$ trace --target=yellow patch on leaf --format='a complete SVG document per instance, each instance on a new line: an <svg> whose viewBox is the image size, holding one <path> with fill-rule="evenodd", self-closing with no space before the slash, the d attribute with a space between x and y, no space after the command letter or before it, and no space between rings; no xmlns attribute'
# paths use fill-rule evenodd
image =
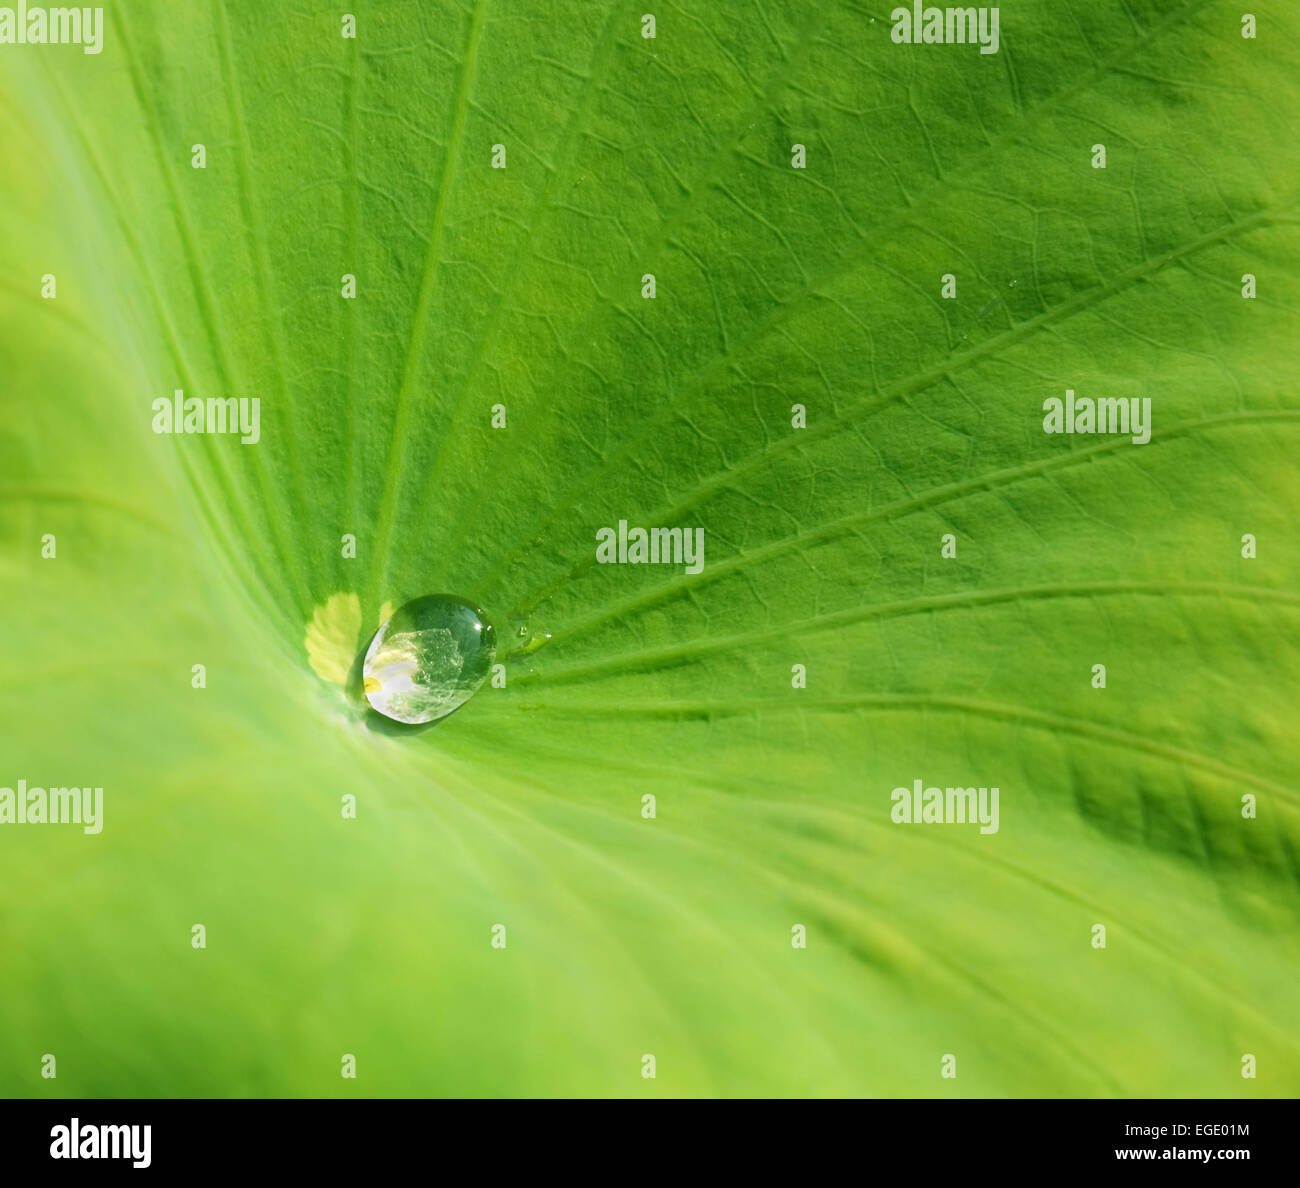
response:
<svg viewBox="0 0 1300 1188"><path fill-rule="evenodd" d="M341 686L345 686L357 653L362 620L360 600L356 593L339 593L330 596L324 605L316 607L305 634L304 643L311 668L321 678Z"/></svg>

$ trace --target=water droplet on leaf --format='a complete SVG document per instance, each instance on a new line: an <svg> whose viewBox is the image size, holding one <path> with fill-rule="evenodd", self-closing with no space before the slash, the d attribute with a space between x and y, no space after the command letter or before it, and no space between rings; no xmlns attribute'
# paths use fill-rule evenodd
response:
<svg viewBox="0 0 1300 1188"><path fill-rule="evenodd" d="M548 632L542 632L531 636L518 650L518 655L523 656L529 655L544 646L552 638L552 634Z"/></svg>
<svg viewBox="0 0 1300 1188"><path fill-rule="evenodd" d="M494 634L482 611L464 599L449 595L431 595L408 602L383 623L369 644L363 664L362 687L367 700L373 709L396 721L412 724L427 723L445 716L469 700L489 675L495 652Z"/></svg>

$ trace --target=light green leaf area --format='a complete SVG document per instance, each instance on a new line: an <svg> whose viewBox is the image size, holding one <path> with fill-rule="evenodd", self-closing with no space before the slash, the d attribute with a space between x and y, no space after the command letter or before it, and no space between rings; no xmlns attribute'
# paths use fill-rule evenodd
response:
<svg viewBox="0 0 1300 1188"><path fill-rule="evenodd" d="M1255 40L1228 0L1016 0L1001 5L1001 50L891 42L888 5L693 0L657 8L657 37L641 36L642 6L550 0L356 4L357 39L321 4L110 4L104 49L0 46L0 378L0 574L5 596L1 785L103 786L104 829L0 824L0 1095L1294 1095L1300 1092L1300 820L1297 310L1300 282L1297 8L1258 0ZM507 680L426 731L379 731L339 685L388 605L440 591L474 599L500 629ZM1150 397L1152 440L1043 433L1043 401L1068 389L1089 397ZM174 392L261 399L261 438L153 434L151 402ZM1000 828L891 822L891 790L915 782L1000 789ZM596 564L596 531L619 523L704 528L704 566Z"/></svg>

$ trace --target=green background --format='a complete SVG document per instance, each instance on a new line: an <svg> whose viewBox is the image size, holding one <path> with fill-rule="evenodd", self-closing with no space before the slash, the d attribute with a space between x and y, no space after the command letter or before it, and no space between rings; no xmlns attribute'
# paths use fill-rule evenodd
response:
<svg viewBox="0 0 1300 1188"><path fill-rule="evenodd" d="M1294 1095L1300 1092L1300 802L1297 791L1297 353L1300 10L1284 0L1251 0L1260 36L1243 39L1240 2L1017 0L1001 4L1001 50L892 44L887 6L844 2L574 3L159 3L109 2L104 50L0 45L0 579L3 583L0 784L103 786L106 828L0 826L0 1093L8 1095ZM441 725L413 735L375 731L332 680L378 624L381 606L441 590L476 599L510 639L553 637ZM891 824L889 791L915 781L1001 788L1001 830ZM595 530L619 521L705 528L705 569L594 565ZM1041 402L1063 392L1152 398L1154 440L1044 435ZM150 402L174 391L262 399L262 440L152 434Z"/></svg>

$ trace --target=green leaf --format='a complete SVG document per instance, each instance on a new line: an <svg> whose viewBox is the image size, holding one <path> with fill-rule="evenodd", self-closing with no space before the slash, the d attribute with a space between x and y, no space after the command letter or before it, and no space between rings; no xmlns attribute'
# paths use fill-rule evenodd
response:
<svg viewBox="0 0 1300 1188"><path fill-rule="evenodd" d="M104 829L0 825L0 1092L9 1095L1297 1095L1295 989L1300 953L1300 796L1295 317L1299 284L1296 10L1261 0L1255 40L1227 0L1026 0L1002 6L1001 47L894 44L886 7L729 0L659 8L654 40L628 5L526 0L355 6L357 38L319 5L110 5L102 55L67 46L0 46L0 366L12 412L0 434L0 572L5 586L4 785L103 786ZM394 735L363 716L343 686L384 608L436 591L475 599L513 643L506 679L431 729ZM179 389L198 398L259 398L261 437L153 434L151 404ZM1000 789L999 828L893 823L891 793L914 784ZM618 524L704 529L704 566L597 564L595 533ZM1045 435L1044 400L1150 397L1153 437Z"/></svg>

